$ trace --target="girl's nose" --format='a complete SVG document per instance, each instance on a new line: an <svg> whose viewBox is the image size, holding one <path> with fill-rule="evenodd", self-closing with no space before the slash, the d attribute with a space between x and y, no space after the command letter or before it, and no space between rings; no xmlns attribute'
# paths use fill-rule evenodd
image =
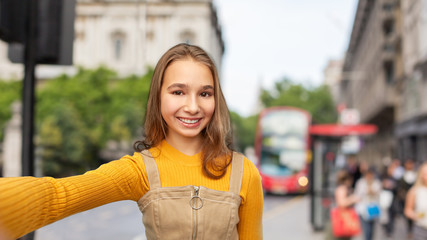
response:
<svg viewBox="0 0 427 240"><path fill-rule="evenodd" d="M186 102L184 109L185 111L190 113L191 114L195 114L199 112L200 110L199 104L196 96L188 96Z"/></svg>

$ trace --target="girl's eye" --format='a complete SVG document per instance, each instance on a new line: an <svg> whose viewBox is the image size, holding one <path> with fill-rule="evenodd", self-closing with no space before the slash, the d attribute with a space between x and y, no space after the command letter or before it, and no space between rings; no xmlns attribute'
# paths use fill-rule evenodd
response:
<svg viewBox="0 0 427 240"><path fill-rule="evenodd" d="M208 97L212 96L212 93L208 92L202 92L200 95L203 97Z"/></svg>
<svg viewBox="0 0 427 240"><path fill-rule="evenodd" d="M183 95L183 92L179 90L175 90L177 91L173 91L172 94L175 95Z"/></svg>

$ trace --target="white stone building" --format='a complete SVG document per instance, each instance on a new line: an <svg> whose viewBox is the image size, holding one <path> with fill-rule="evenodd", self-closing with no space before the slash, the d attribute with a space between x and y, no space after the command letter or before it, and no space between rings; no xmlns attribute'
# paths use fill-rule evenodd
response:
<svg viewBox="0 0 427 240"><path fill-rule="evenodd" d="M198 45L205 49L212 57L220 70L224 46L221 28L218 21L216 9L213 0L77 0L76 9L73 67L38 65L36 72L38 78L50 78L63 71L71 73L79 66L87 68L94 68L103 65L115 70L121 75L138 74L143 74L148 66L154 67L157 61L164 52L171 47L181 42L185 42ZM12 64L7 57L7 46L4 42L0 42L0 79L8 79L12 78L19 79L23 77L23 64Z"/></svg>

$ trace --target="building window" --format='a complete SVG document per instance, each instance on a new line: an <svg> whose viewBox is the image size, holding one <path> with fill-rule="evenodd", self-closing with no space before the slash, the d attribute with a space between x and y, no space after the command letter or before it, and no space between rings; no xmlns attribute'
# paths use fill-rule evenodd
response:
<svg viewBox="0 0 427 240"><path fill-rule="evenodd" d="M125 37L125 34L117 31L112 34L112 38L113 52L114 60L118 61L122 59L123 57L123 53Z"/></svg>
<svg viewBox="0 0 427 240"><path fill-rule="evenodd" d="M146 34L146 40L149 41L153 41L154 39L154 32L152 31L148 31Z"/></svg>
<svg viewBox="0 0 427 240"><path fill-rule="evenodd" d="M396 50L394 45L390 43L385 43L383 46L383 50L386 52L394 53L395 51Z"/></svg>
<svg viewBox="0 0 427 240"><path fill-rule="evenodd" d="M383 6L383 10L386 11L393 11L395 7L394 3L384 3Z"/></svg>
<svg viewBox="0 0 427 240"><path fill-rule="evenodd" d="M192 31L188 30L183 31L180 35L181 42L183 42L189 44L194 44L195 40L195 35Z"/></svg>
<svg viewBox="0 0 427 240"><path fill-rule="evenodd" d="M388 61L384 62L384 70L386 82L390 84L391 83L393 82L394 78L394 63L391 61Z"/></svg>
<svg viewBox="0 0 427 240"><path fill-rule="evenodd" d="M75 31L74 39L78 41L84 41L85 37L85 33L82 31Z"/></svg>
<svg viewBox="0 0 427 240"><path fill-rule="evenodd" d="M340 92L345 93L349 90L349 85L350 81L347 79L342 79L340 83Z"/></svg>
<svg viewBox="0 0 427 240"><path fill-rule="evenodd" d="M383 32L385 36L387 36L391 34L392 32L393 34L394 28L394 21L391 19L386 19L388 20L383 21Z"/></svg>

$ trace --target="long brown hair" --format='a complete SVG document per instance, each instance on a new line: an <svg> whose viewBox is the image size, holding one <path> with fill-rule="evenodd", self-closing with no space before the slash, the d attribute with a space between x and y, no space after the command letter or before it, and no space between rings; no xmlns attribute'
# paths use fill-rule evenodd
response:
<svg viewBox="0 0 427 240"><path fill-rule="evenodd" d="M202 150L202 157L203 173L207 176L214 179L218 179L225 175L227 166L231 163L232 143L232 132L228 108L220 86L218 74L215 64L209 55L201 48L197 46L181 43L169 49L160 59L156 65L151 83L145 118L144 130L144 139L135 143L134 147L137 152L146 149L157 146L166 137L168 130L167 125L161 114L161 96L160 96L164 73L169 65L175 61L187 59L191 59L207 66L210 70L212 74L214 82L214 87L215 109L211 120L206 127L201 133L203 137Z"/></svg>
<svg viewBox="0 0 427 240"><path fill-rule="evenodd" d="M414 184L414 186L427 186L427 183L424 183L423 181L422 170L423 172L424 168L427 168L427 162L424 162L424 163L420 165L417 172L417 176L416 180Z"/></svg>

